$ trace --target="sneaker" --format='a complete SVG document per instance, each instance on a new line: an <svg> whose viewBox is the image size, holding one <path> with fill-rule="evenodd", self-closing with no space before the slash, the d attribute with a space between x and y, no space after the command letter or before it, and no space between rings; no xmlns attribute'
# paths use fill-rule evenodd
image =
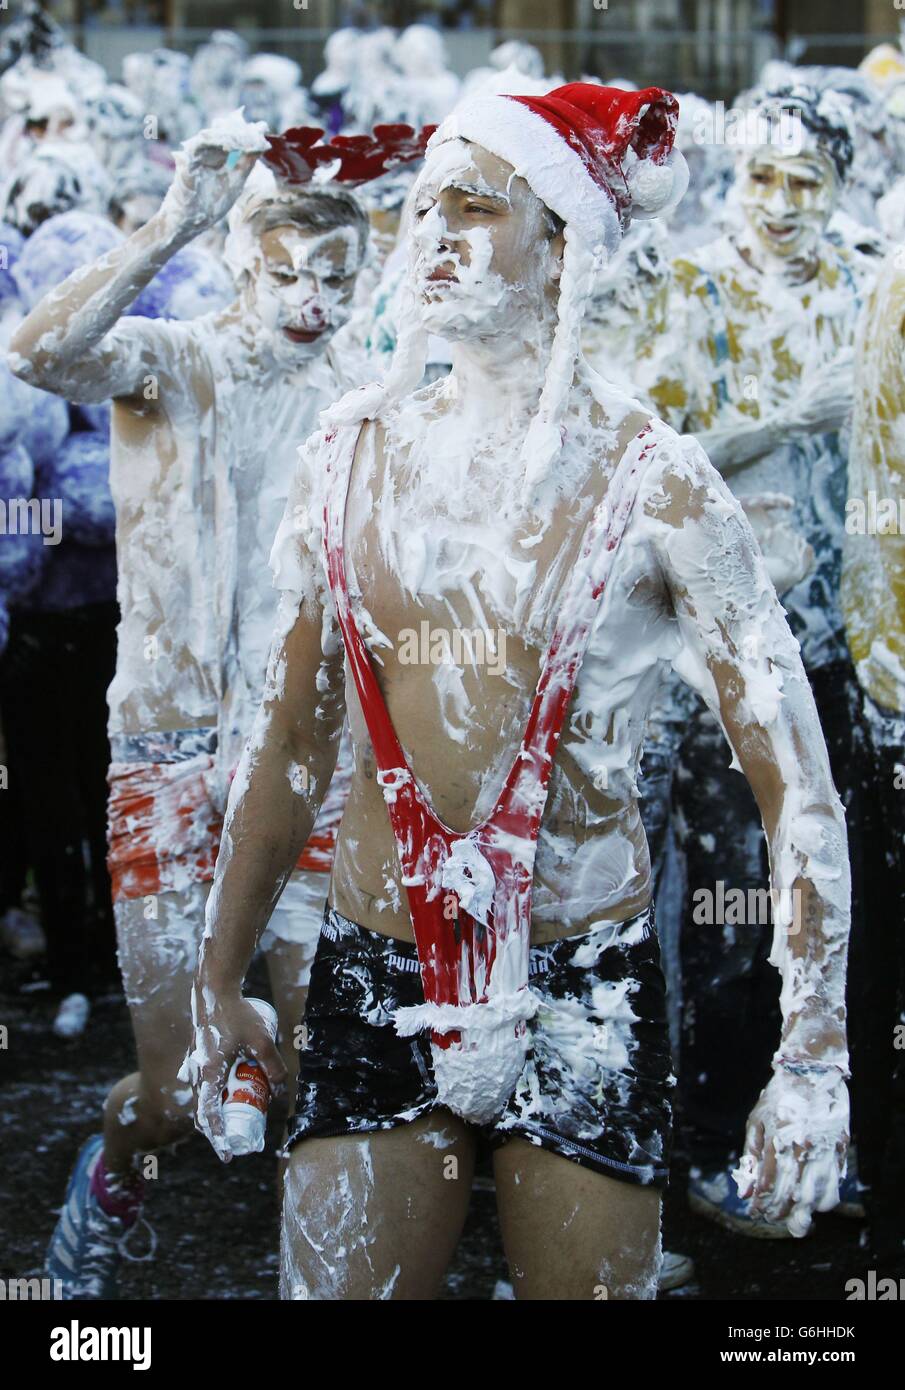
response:
<svg viewBox="0 0 905 1390"><path fill-rule="evenodd" d="M66 1039L74 1039L81 1036L86 1027L90 1013L90 1002L86 995L78 992L65 996L60 1004L53 1023L53 1031L56 1036Z"/></svg>
<svg viewBox="0 0 905 1390"><path fill-rule="evenodd" d="M139 1223L126 1226L122 1218L106 1215L91 1191L92 1176L103 1149L103 1137L95 1134L82 1146L69 1182L65 1200L47 1252L45 1267L48 1277L61 1281L64 1300L85 1300L104 1301L117 1299L117 1274L121 1258L136 1259L126 1248L127 1239ZM152 1242L149 1258L153 1256L156 1239L148 1226Z"/></svg>
<svg viewBox="0 0 905 1390"><path fill-rule="evenodd" d="M748 1237L766 1239L792 1239L785 1223L772 1223L750 1212L750 1201L739 1198L736 1184L729 1170L720 1170L706 1174L693 1169L688 1188L688 1204L693 1212L726 1228Z"/></svg>
<svg viewBox="0 0 905 1390"><path fill-rule="evenodd" d="M46 941L39 919L17 908L11 908L0 919L0 946L13 958L20 961L26 961L42 956L46 949Z"/></svg>
<svg viewBox="0 0 905 1390"><path fill-rule="evenodd" d="M695 1277L695 1266L691 1257L677 1252L671 1252L664 1249L658 1283L658 1291L662 1293L682 1288L692 1283Z"/></svg>

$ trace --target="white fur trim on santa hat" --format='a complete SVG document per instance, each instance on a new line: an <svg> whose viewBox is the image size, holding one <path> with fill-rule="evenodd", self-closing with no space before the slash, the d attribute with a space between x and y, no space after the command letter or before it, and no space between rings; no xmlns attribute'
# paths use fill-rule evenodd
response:
<svg viewBox="0 0 905 1390"><path fill-rule="evenodd" d="M462 138L480 145L496 156L511 163L545 205L574 229L590 249L602 245L611 253L617 248L621 238L619 218L613 201L592 179L583 160L546 120L519 102L502 95L495 95L464 102L443 121L428 143L428 151L451 139Z"/></svg>

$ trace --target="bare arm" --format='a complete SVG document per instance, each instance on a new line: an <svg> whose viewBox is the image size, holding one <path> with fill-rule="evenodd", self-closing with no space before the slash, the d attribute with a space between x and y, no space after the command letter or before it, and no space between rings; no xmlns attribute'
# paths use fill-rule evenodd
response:
<svg viewBox="0 0 905 1390"><path fill-rule="evenodd" d="M774 1060L774 1075L751 1117L743 1171L758 1202L775 1218L788 1218L793 1233L804 1234L811 1210L830 1204L847 1136L845 977L850 891L844 812L832 781L820 724L800 656L742 510L700 453L689 441L666 447L675 456L646 500L645 515L654 522L654 543L685 641L678 668L718 715L736 758L757 799L768 842L774 910L774 939L770 958L781 974L782 1035Z"/></svg>
<svg viewBox="0 0 905 1390"><path fill-rule="evenodd" d="M194 1046L188 1069L198 1094L198 1124L222 1159L229 1160L220 1107L221 1088L230 1065L240 1052L256 1056L274 1084L282 1079L284 1067L256 1012L242 999L242 984L256 945L309 836L334 770L345 710L343 654L336 627L325 614L316 579L316 563L301 535L292 535L297 492L293 492L281 530L300 551L305 577L302 595L290 588L283 594L261 709L243 754L230 793L193 994Z"/></svg>
<svg viewBox="0 0 905 1390"><path fill-rule="evenodd" d="M696 435L713 464L723 476L729 477L776 449L788 436L789 432L775 416L771 418L737 422L725 427L717 426Z"/></svg>
<svg viewBox="0 0 905 1390"><path fill-rule="evenodd" d="M10 341L10 368L25 381L76 402L95 402L138 394L146 376L156 364L145 360L138 343L129 351L126 319L115 340L107 337L131 303L175 252L224 215L240 192L255 156L244 153L233 167L227 167L231 142L212 127L189 140L178 156L175 178L158 213L141 229L89 267L81 267L35 305Z"/></svg>
<svg viewBox="0 0 905 1390"><path fill-rule="evenodd" d="M155 362L146 359L140 350L127 351L124 342L114 342L107 337L127 308L167 261L188 240L171 229L160 212L150 222L89 267L81 267L48 294L34 307L11 339L9 361L14 373L30 384L77 402L95 402L139 394L145 377L154 370Z"/></svg>
<svg viewBox="0 0 905 1390"><path fill-rule="evenodd" d="M321 803L333 775L344 714L342 647L338 647L326 658L321 645L321 616L304 603L288 632L274 647L263 702L232 784L210 900L199 965L199 979L218 992L239 992L258 940L312 830Z"/></svg>

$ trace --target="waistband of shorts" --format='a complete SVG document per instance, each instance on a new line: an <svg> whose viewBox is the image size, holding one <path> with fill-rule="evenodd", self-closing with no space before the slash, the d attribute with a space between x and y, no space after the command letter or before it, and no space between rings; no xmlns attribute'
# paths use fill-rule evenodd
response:
<svg viewBox="0 0 905 1390"><path fill-rule="evenodd" d="M142 733L120 733L110 735L111 760L116 763L171 763L188 760L201 754L213 755L217 748L217 726L199 726L193 728Z"/></svg>
<svg viewBox="0 0 905 1390"><path fill-rule="evenodd" d="M573 964L576 968L591 967L602 951L614 946L627 948L640 946L656 935L654 905L652 901L647 907L633 917L622 921L599 921L587 932L565 937L529 948L529 980L545 975L552 969L565 964ZM420 969L416 943L383 935L361 926L342 915L327 903L320 934L327 941L383 958L386 966L404 973L415 973ZM574 959L580 953L582 960Z"/></svg>

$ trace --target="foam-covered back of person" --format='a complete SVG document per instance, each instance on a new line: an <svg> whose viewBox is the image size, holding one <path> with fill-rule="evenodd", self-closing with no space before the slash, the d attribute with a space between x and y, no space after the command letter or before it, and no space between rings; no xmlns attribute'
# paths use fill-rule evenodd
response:
<svg viewBox="0 0 905 1390"><path fill-rule="evenodd" d="M99 215L107 214L113 189L111 180L89 145L65 141L44 141L25 156L0 187L0 217L28 237L49 218L76 209Z"/></svg>
<svg viewBox="0 0 905 1390"><path fill-rule="evenodd" d="M238 105L243 65L247 57L247 43L232 30L213 30L208 41L199 45L191 60L190 87L193 98L202 110L206 125L216 116L233 110Z"/></svg>
<svg viewBox="0 0 905 1390"><path fill-rule="evenodd" d="M40 566L37 581L9 607L31 612L51 613L115 602L117 585L116 552L114 544L85 544L69 535L69 521L65 506L58 496L46 496L38 499L42 524L49 520L48 536L32 532L26 537L36 564ZM60 542L54 539L54 527L59 527Z"/></svg>
<svg viewBox="0 0 905 1390"><path fill-rule="evenodd" d="M351 25L333 31L326 41L324 51L325 68L315 77L311 91L317 100L330 100L340 97L356 79L358 68L358 46L363 32Z"/></svg>
<svg viewBox="0 0 905 1390"><path fill-rule="evenodd" d="M65 403L57 398L27 384L12 374L5 360L5 350L14 329L28 310L17 279L17 269L26 244L20 234L6 224L0 223L0 245L5 251L5 268L0 271L0 453L16 446L24 448L31 462L36 455L41 458L50 457L65 437L68 430L68 416Z"/></svg>
<svg viewBox="0 0 905 1390"><path fill-rule="evenodd" d="M295 118L306 114L308 109L303 90L300 85L301 71L299 64L285 56L269 53L258 53L248 60L242 69L239 101L247 121L264 121L272 132L279 131L296 122Z"/></svg>
<svg viewBox="0 0 905 1390"><path fill-rule="evenodd" d="M22 382L28 393L21 401L21 427L17 436L28 452L36 468L43 466L52 460L66 437L69 429L69 417L66 403L59 398Z"/></svg>
<svg viewBox="0 0 905 1390"><path fill-rule="evenodd" d="M36 611L60 611L85 604L113 601L116 589L116 568L113 538L113 504L109 486L109 429L102 410L97 417L98 431L72 433L70 408L65 401L21 382L0 361L0 493L8 510L6 532L0 536L0 597L6 610L21 607ZM15 500L15 521L10 521L9 508ZM80 416L80 424L90 424L88 416Z"/></svg>
<svg viewBox="0 0 905 1390"><path fill-rule="evenodd" d="M392 57L400 75L397 81L395 102L398 118L420 129L424 124L438 124L450 113L460 96L461 84L457 76L449 70L446 48L441 33L431 25L416 22L403 30L395 44Z"/></svg>
<svg viewBox="0 0 905 1390"><path fill-rule="evenodd" d="M159 48L148 52L137 52L126 55L122 65L123 82L149 115L155 119L155 128L148 138L158 138L174 147L198 131L202 124L202 114L191 93L191 62L187 55L173 50Z"/></svg>
<svg viewBox="0 0 905 1390"><path fill-rule="evenodd" d="M35 470L31 459L23 445L19 442L7 439L0 439L0 495L4 500L15 498L27 498L31 496L35 477Z"/></svg>
<svg viewBox="0 0 905 1390"><path fill-rule="evenodd" d="M121 171L131 163L144 145L144 124L145 112L136 95L121 84L110 83L104 90L85 102L84 113L89 140L95 153L111 177L118 179Z"/></svg>
<svg viewBox="0 0 905 1390"><path fill-rule="evenodd" d="M113 502L109 487L110 403L75 406L15 379L1 363L0 370L9 377L10 393L0 391L3 400L15 400L16 414L8 421L0 405L0 439L23 447L34 464L36 495L50 517L60 517L61 537L44 547L41 571L23 570L31 582L26 592L20 582L16 595L5 600L7 605L38 611L57 611L86 604L112 601L116 591ZM24 312L81 266L90 265L124 238L107 218L72 211L48 220L26 241L12 269ZM202 248L190 244L171 259L131 306L130 313L155 318L190 318L227 305L236 295L229 270ZM11 560L21 569L31 551L22 543Z"/></svg>

